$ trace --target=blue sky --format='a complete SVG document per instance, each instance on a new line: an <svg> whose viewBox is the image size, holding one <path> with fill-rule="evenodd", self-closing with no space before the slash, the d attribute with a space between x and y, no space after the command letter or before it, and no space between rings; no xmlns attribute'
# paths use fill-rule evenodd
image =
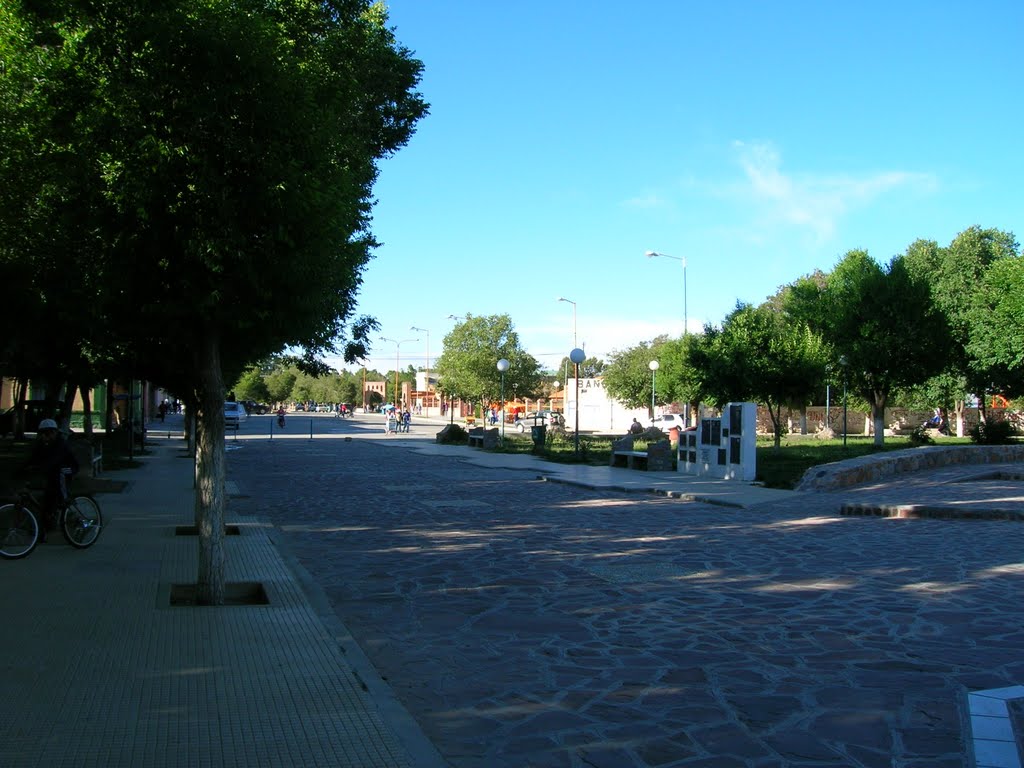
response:
<svg viewBox="0 0 1024 768"><path fill-rule="evenodd" d="M405 341L400 348L400 366L426 364L428 335L410 327L429 329L429 356L436 359L455 315L510 314L525 349L552 369L573 346L573 307L558 297L576 301L576 336L589 355L602 357L664 333L680 336L684 325L682 262L643 256L649 249L685 258L688 329L719 323L741 301L758 304L782 286L819 268L828 272L849 249L862 248L884 263L919 237L945 243L974 224L1022 234L1024 32L1024 2L704 3L658 0L637 4L599 0L388 0L395 35L426 65L421 90L432 110L406 148L382 162L372 231L382 244L364 276L358 311L379 318L382 336ZM394 368L396 344L378 341L369 364L383 371Z"/></svg>

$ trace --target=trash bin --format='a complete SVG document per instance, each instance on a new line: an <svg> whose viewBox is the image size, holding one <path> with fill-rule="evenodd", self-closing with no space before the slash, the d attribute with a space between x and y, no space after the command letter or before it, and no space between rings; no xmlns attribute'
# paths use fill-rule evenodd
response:
<svg viewBox="0 0 1024 768"><path fill-rule="evenodd" d="M539 448L543 446L546 438L546 425L540 424L542 425L536 425L531 427L531 436L535 446Z"/></svg>

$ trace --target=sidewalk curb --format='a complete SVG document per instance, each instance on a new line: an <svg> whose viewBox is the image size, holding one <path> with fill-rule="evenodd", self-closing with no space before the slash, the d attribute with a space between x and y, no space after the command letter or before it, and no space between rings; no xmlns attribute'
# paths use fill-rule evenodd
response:
<svg viewBox="0 0 1024 768"><path fill-rule="evenodd" d="M333 636L352 671L379 711L381 715L412 761L411 768L450 768L450 764L446 762L412 716L399 701L388 683L384 681L349 631L342 620L332 609L328 599L320 586L294 555L283 539L277 526L272 526L273 536L267 536L291 572L313 610L329 634Z"/></svg>

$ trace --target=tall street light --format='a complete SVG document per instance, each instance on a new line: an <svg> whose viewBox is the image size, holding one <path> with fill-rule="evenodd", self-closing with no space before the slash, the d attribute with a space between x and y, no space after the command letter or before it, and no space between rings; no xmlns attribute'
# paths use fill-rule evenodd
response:
<svg viewBox="0 0 1024 768"><path fill-rule="evenodd" d="M504 393L505 379L505 372L510 368L510 363L506 358L502 358L497 361L496 366L501 375L501 431L500 435L502 445L504 440L505 420L505 397Z"/></svg>
<svg viewBox="0 0 1024 768"><path fill-rule="evenodd" d="M576 460L579 458L579 413L580 409L579 398L579 365L585 360L586 356L585 352L579 348L574 348L570 353L569 357L575 368L575 446L574 448Z"/></svg>
<svg viewBox="0 0 1024 768"><path fill-rule="evenodd" d="M652 424L655 417L656 379L656 372L660 366L659 362L655 360L650 361L648 366L652 373L652 384L651 407L651 414Z"/></svg>
<svg viewBox="0 0 1024 768"><path fill-rule="evenodd" d="M844 449L847 447L847 392L848 370L848 359L844 356L840 356L838 362L843 370L843 443Z"/></svg>
<svg viewBox="0 0 1024 768"><path fill-rule="evenodd" d="M661 257L676 260L681 262L683 271L684 305L684 336L688 334L687 321L688 323L687 298L687 288L686 273L687 261L685 257L674 256L659 252L648 250L645 255L649 258Z"/></svg>
<svg viewBox="0 0 1024 768"><path fill-rule="evenodd" d="M399 393L399 359L400 347L402 343L411 342L418 342L420 339L409 339L397 340L385 337L380 337L380 340L396 344L396 357L395 380L395 388L394 392L395 400L393 404L396 408L398 407Z"/></svg>
<svg viewBox="0 0 1024 768"><path fill-rule="evenodd" d="M426 335L426 393L425 406L429 411L430 393L430 366L429 343L429 330L424 328L413 326L409 330L425 333Z"/></svg>
<svg viewBox="0 0 1024 768"><path fill-rule="evenodd" d="M577 348L577 335L576 312L576 302L560 296L557 300L559 302L566 302L571 304L573 308L573 347Z"/></svg>

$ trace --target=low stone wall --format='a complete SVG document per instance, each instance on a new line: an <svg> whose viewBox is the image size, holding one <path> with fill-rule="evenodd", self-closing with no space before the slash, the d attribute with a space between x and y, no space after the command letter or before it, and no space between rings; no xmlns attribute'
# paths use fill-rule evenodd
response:
<svg viewBox="0 0 1024 768"><path fill-rule="evenodd" d="M986 464L1024 462L1024 445L979 446L971 445L954 446L927 446L864 456L809 468L796 487L797 491L830 491L889 478L902 473L912 472L951 465Z"/></svg>

